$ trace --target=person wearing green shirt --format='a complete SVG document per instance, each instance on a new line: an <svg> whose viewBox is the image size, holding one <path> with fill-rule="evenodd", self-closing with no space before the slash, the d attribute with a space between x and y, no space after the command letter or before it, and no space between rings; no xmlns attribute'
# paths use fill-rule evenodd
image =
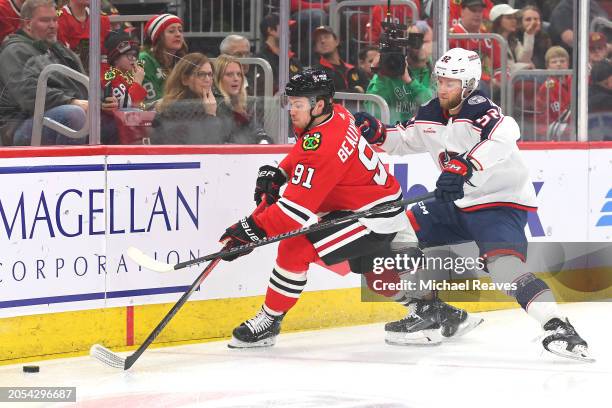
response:
<svg viewBox="0 0 612 408"><path fill-rule="evenodd" d="M183 35L183 21L177 16L170 14L161 14L153 17L147 22L144 28L145 34L145 46L139 55L139 59L143 65L145 76L142 84L147 92L145 103L149 104L163 97L163 90L165 81L176 62L186 55L187 51L187 47Z"/></svg>
<svg viewBox="0 0 612 408"><path fill-rule="evenodd" d="M430 88L412 77L407 67L406 67L402 76L394 76L386 75L384 70L382 70L374 76L370 82L366 93L371 94L379 95L387 102L390 112L390 123L402 122L407 121L415 114L419 106L431 99L433 94ZM376 117L380 117L380 110L377 105L366 101L366 109Z"/></svg>

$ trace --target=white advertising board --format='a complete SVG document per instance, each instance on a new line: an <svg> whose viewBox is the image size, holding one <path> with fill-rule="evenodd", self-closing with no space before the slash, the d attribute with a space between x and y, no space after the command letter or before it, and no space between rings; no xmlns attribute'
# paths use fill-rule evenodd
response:
<svg viewBox="0 0 612 408"><path fill-rule="evenodd" d="M174 263L217 251L220 247L217 240L225 228L254 209L252 194L257 170L260 165L278 163L284 154L190 154L184 155L136 155L14 158L0 160L0 261L0 317L174 301L194 280L203 266L193 267L165 274L158 274L138 267L125 255L128 246L135 246L165 262ZM538 195L539 211L530 215L527 235L531 241L570 242L611 240L612 222L606 215L612 216L611 150L524 150ZM222 262L193 296L193 300L261 295L265 293L270 272L274 264L276 245L269 245L231 263ZM382 157L399 181L407 197L420 195L433 188L438 173L429 155L421 154L408 157ZM359 286L359 276L351 274L344 276L314 264L309 274L308 291ZM595 226L603 216L607 225Z"/></svg>

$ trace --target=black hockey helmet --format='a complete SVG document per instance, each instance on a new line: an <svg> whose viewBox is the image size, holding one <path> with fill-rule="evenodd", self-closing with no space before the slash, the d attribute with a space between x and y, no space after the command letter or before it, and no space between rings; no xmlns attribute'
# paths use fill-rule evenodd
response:
<svg viewBox="0 0 612 408"><path fill-rule="evenodd" d="M306 69L290 77L285 87L285 95L290 96L316 97L318 96L330 98L333 98L335 91L334 82L325 71L314 69Z"/></svg>

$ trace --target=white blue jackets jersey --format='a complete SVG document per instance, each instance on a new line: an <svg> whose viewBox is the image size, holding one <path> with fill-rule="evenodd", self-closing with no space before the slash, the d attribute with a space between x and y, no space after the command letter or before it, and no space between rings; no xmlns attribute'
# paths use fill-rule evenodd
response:
<svg viewBox="0 0 612 408"><path fill-rule="evenodd" d="M520 136L519 127L513 118L502 114L501 109L490 100L476 90L463 104L459 113L450 117L443 110L437 97L421 107L416 116L407 123L387 129L387 137L382 147L388 154L397 155L425 152L430 153L440 170L455 155L465 153L475 167L472 178L464 186L465 198L455 201L455 205L467 212L492 207L506 206L531 211L536 210L536 197L527 166L521 156L517 143Z"/></svg>

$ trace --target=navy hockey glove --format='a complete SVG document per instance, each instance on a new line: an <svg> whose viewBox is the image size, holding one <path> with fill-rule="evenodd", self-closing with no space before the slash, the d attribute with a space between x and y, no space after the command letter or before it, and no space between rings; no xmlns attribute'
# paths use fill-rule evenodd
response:
<svg viewBox="0 0 612 408"><path fill-rule="evenodd" d="M254 242L258 242L265 238L266 234L255 222L251 215L240 220L235 224L226 229L225 233L220 237L219 242L225 245L224 250ZM232 261L242 256L249 254L252 250L239 254L229 255L221 258L226 261Z"/></svg>
<svg viewBox="0 0 612 408"><path fill-rule="evenodd" d="M268 205L275 203L280 197L279 189L286 183L287 179L280 168L266 165L259 168L254 196L254 200L258 206L262 200L262 195L265 195L266 201Z"/></svg>
<svg viewBox="0 0 612 408"><path fill-rule="evenodd" d="M443 170L436 183L435 197L440 200L450 202L460 199L464 197L464 183L468 181L471 177L473 172L473 167L471 163L461 155L453 157L446 165Z"/></svg>
<svg viewBox="0 0 612 408"><path fill-rule="evenodd" d="M384 124L379 120L373 116L365 112L358 112L354 115L355 119L355 124L360 130L362 136L371 144L380 144L384 143L386 136L386 128Z"/></svg>

